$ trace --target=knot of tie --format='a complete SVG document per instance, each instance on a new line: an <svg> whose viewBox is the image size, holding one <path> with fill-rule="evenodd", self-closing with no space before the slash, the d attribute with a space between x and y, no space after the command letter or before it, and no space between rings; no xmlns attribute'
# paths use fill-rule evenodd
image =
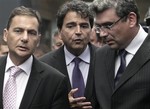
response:
<svg viewBox="0 0 150 109"><path fill-rule="evenodd" d="M119 56L125 57L127 55L127 51L125 49L121 49L120 51L119 49L118 55L121 55Z"/></svg>
<svg viewBox="0 0 150 109"><path fill-rule="evenodd" d="M10 68L11 72L10 70L10 76L16 77L21 73L22 69L17 66L14 66Z"/></svg>
<svg viewBox="0 0 150 109"><path fill-rule="evenodd" d="M75 57L73 61L74 61L76 66L77 65L81 62L81 60L79 57Z"/></svg>

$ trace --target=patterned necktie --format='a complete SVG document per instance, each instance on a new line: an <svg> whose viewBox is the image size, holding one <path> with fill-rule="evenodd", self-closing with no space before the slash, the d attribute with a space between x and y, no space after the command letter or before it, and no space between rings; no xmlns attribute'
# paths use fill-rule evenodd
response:
<svg viewBox="0 0 150 109"><path fill-rule="evenodd" d="M17 90L16 81L16 77L20 74L22 70L18 67L16 66L14 66L10 68L10 73L9 78L5 86L5 88L3 94L3 109L16 109L16 104Z"/></svg>
<svg viewBox="0 0 150 109"><path fill-rule="evenodd" d="M117 74L115 78L115 87L117 85L119 80L123 73L126 67L126 62L125 58L127 54L127 51L123 49L119 51L120 61L120 66L117 72Z"/></svg>
<svg viewBox="0 0 150 109"><path fill-rule="evenodd" d="M73 88L78 88L78 90L75 94L74 97L79 97L84 96L84 92L85 88L84 81L82 74L79 68L79 64L81 61L81 59L77 57L75 58L73 59L75 60L73 60L75 64L73 71L72 79L72 83L73 87L72 85Z"/></svg>

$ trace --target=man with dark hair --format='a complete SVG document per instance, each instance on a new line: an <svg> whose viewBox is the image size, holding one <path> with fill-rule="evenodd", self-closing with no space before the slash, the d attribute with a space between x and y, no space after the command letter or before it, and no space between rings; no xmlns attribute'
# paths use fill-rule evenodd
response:
<svg viewBox="0 0 150 109"><path fill-rule="evenodd" d="M58 29L56 30L55 30L53 35L52 36L52 50L55 50L61 47L62 45L63 47L63 42L59 33Z"/></svg>
<svg viewBox="0 0 150 109"><path fill-rule="evenodd" d="M139 23L140 19L138 8L134 0L95 0L91 6L92 10L95 12L96 18L96 25L98 30L99 28L100 36L105 39L106 45L98 50L96 53L95 72L95 87L97 99L99 104L101 108L99 109L150 109L150 86L149 88L150 80L150 38Z"/></svg>
<svg viewBox="0 0 150 109"><path fill-rule="evenodd" d="M93 25L93 15L89 9L89 7L85 2L78 0L73 0L62 5L58 11L57 16L57 25L62 41L63 39L64 45L57 50L53 52L51 52L47 54L43 57L40 59L44 62L52 66L57 69L68 77L69 80L68 85L68 93L71 108L86 109L96 109L96 100L93 81L93 68L94 64L93 62L95 55L95 51L96 47L91 44L90 43L90 39L91 29Z"/></svg>
<svg viewBox="0 0 150 109"><path fill-rule="evenodd" d="M0 96L0 109L69 109L69 105L68 94L66 84L67 86L67 81L65 77L65 76L55 69L43 63L36 59L33 55L35 48L39 45L40 39L41 33L40 35L41 21L40 15L37 11L30 8L27 8L23 6L22 6L15 8L10 15L9 19L8 20L7 26L4 30L4 34L3 38L7 44L9 49L8 55L1 58L0 59Z"/></svg>

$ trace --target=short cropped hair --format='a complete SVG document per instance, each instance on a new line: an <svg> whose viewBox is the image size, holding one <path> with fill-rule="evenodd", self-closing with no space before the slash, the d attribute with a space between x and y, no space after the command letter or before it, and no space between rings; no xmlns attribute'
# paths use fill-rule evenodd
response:
<svg viewBox="0 0 150 109"><path fill-rule="evenodd" d="M22 6L18 7L15 7L17 8L13 9L9 17L8 22L6 25L6 28L9 29L12 22L12 20L15 16L24 15L28 16L32 16L36 18L37 18L39 25L39 32L41 32L41 28L42 22L40 14L38 11L31 9L33 8L29 8Z"/></svg>
<svg viewBox="0 0 150 109"><path fill-rule="evenodd" d="M57 13L57 25L58 29L62 30L61 29L63 24L64 18L69 11L73 11L76 12L81 15L82 18L89 18L89 20L91 27L92 28L94 20L94 18L93 14L89 9L89 7L87 3L83 1L79 0L75 0L67 2L61 6Z"/></svg>
<svg viewBox="0 0 150 109"><path fill-rule="evenodd" d="M137 24L139 23L140 17L139 11L136 3L134 0L94 0L92 4L90 6L91 10L96 14L101 13L106 10L112 8L114 8L116 11L116 13L118 17L122 17L127 16L130 12L134 12L137 16Z"/></svg>

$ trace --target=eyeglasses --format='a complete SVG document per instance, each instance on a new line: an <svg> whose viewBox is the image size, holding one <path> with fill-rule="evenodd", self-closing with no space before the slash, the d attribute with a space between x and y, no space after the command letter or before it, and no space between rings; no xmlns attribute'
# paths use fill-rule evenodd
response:
<svg viewBox="0 0 150 109"><path fill-rule="evenodd" d="M108 23L103 25L96 24L96 31L105 30L109 30L115 25L122 19L126 16L124 16L120 18L116 21L112 23Z"/></svg>

